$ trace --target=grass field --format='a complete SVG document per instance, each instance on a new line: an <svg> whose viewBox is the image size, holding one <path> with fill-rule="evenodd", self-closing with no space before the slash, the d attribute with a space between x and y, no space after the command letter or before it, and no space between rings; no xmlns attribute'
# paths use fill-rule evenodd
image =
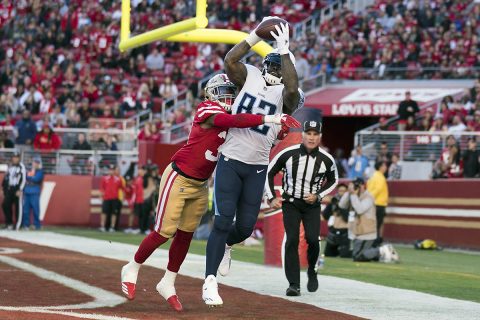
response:
<svg viewBox="0 0 480 320"><path fill-rule="evenodd" d="M354 263L350 259L332 258L326 258L325 265L320 274L334 276L356 280L393 287L414 290L451 298L480 302L480 255L457 252L443 251L421 251L405 246L395 246L401 258L401 263L397 264L365 263ZM48 230L66 234L137 245L142 241L144 235L129 235L121 233L103 233L90 229L68 229L52 228ZM238 245L234 247L233 260L263 264L263 246L247 247ZM200 241L194 240L189 252L196 254L205 255L206 241ZM167 249L170 242L162 248Z"/></svg>

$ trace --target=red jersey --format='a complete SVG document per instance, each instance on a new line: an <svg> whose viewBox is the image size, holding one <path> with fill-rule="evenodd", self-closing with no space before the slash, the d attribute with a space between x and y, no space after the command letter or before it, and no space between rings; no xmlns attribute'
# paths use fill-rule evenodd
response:
<svg viewBox="0 0 480 320"><path fill-rule="evenodd" d="M118 197L119 193L119 190L124 188L123 187L122 181L118 176L108 175L102 177L100 190L103 194L103 200L114 200L120 198Z"/></svg>
<svg viewBox="0 0 480 320"><path fill-rule="evenodd" d="M182 146L174 155L171 159L177 165L179 169L187 175L194 178L204 180L208 179L214 171L216 165L218 148L224 143L227 132L226 128L215 127L207 128L203 128L199 125L212 115L218 113L227 113L218 103L210 101L204 101L198 105L189 137L186 145Z"/></svg>
<svg viewBox="0 0 480 320"><path fill-rule="evenodd" d="M136 204L140 204L144 202L144 191L143 182L144 178L142 176L138 176L134 179L133 183L134 203Z"/></svg>

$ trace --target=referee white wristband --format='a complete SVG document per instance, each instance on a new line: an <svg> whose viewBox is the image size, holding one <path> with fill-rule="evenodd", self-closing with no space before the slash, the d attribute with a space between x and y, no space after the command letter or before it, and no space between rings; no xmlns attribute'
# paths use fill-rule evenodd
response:
<svg viewBox="0 0 480 320"><path fill-rule="evenodd" d="M245 39L246 42L252 47L263 39L259 38L261 37L258 37L254 29Z"/></svg>

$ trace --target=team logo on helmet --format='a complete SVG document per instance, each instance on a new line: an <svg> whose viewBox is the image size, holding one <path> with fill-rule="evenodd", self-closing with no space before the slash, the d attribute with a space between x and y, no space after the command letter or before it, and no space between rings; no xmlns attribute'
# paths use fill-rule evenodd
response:
<svg viewBox="0 0 480 320"><path fill-rule="evenodd" d="M231 82L226 74L217 74L208 81L205 87L205 98L212 101L218 102L225 110L229 112L234 101L236 96L237 89L235 85Z"/></svg>

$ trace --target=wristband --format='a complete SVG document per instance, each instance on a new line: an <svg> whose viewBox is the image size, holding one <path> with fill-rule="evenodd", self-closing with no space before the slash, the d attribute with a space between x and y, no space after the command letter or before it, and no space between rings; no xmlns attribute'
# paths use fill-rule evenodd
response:
<svg viewBox="0 0 480 320"><path fill-rule="evenodd" d="M275 114L273 115L264 115L264 123L268 123L281 124L281 116L279 114Z"/></svg>
<svg viewBox="0 0 480 320"><path fill-rule="evenodd" d="M252 47L263 39L259 38L261 37L258 37L254 29L245 39L245 41Z"/></svg>

